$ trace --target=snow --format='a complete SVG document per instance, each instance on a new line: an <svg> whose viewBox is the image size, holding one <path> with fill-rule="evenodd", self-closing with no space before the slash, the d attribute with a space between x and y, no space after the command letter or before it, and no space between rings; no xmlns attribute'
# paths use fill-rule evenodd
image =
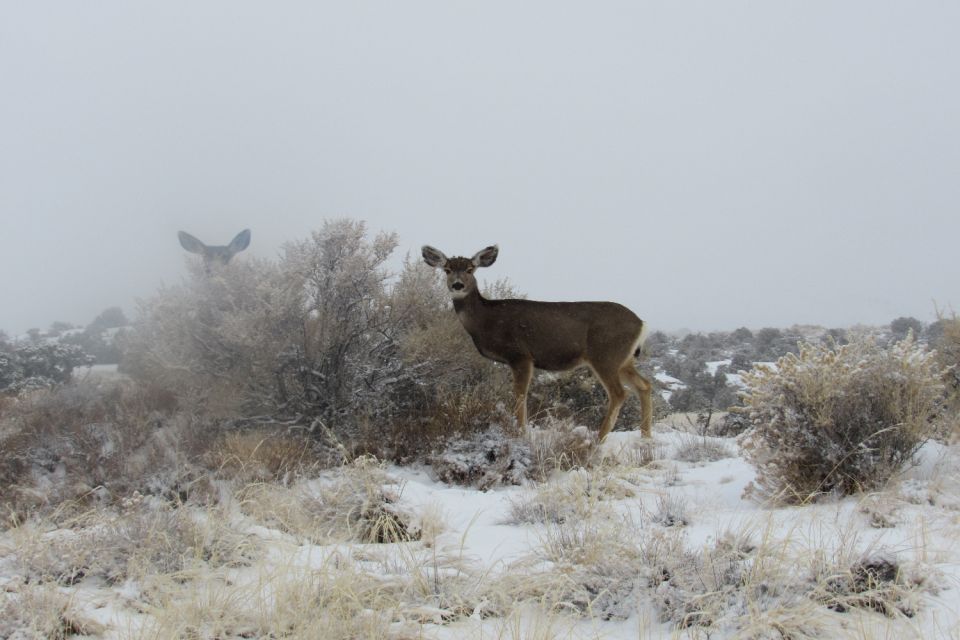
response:
<svg viewBox="0 0 960 640"><path fill-rule="evenodd" d="M662 371L656 371L653 377L662 384L665 388L660 390L661 397L666 401L668 401L674 392L686 388L687 386L684 382Z"/></svg>
<svg viewBox="0 0 960 640"><path fill-rule="evenodd" d="M718 539L726 531L752 530L775 540L787 540L828 551L851 541L864 550L887 549L922 562L938 575L941 589L923 597L923 608L913 620L891 620L872 612L850 614L843 623L879 631L863 637L954 637L960 625L960 508L938 493L945 477L956 479L960 470L960 452L954 447L931 443L922 448L915 464L889 490L900 513L895 527L872 529L861 509L865 495L796 507L776 508L760 505L744 497L744 490L754 478L755 470L741 455L734 439L711 438L729 448L733 456L712 462L688 463L672 459L675 450L694 436L657 424L654 441L663 462L638 470L636 496L614 501L618 511L644 523L660 498L669 496L686 502L691 519L683 531L687 545L693 550ZM534 490L533 486L498 487L484 492L434 481L428 467L389 467L385 470L399 486L400 505L416 514L428 510L441 515L445 529L434 542L436 549L452 548L492 577L511 570L517 560L529 555L542 538L539 526L505 524L513 502ZM416 637L445 639L491 637L544 637L605 638L610 640L707 637L701 630L677 631L660 622L648 604L639 603L636 614L625 620L579 619L562 615L545 621L540 610L522 609L512 620L488 619L477 615L439 625L442 612L425 605L413 612L426 622ZM113 587L85 583L64 589L90 617L106 627L105 637L119 637L142 624L144 614L133 604L139 599L140 585L128 582ZM314 545L296 542L287 535L249 522L244 533L264 540L278 560L316 569L334 555L349 556L362 545ZM638 432L612 432L603 445L604 454L611 459L624 456L643 442ZM5 544L11 544L11 533L0 534L0 591L19 580L3 560ZM556 635L538 635L547 627ZM710 638L729 637L711 632Z"/></svg>
<svg viewBox="0 0 960 640"><path fill-rule="evenodd" d="M711 376L715 375L717 371L721 366L725 366L729 367L733 361L729 359L725 359L725 360L706 362L706 367L708 372Z"/></svg>

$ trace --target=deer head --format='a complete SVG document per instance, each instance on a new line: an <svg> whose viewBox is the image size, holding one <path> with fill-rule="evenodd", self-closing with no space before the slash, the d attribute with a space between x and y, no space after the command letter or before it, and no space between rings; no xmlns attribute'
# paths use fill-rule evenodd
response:
<svg viewBox="0 0 960 640"><path fill-rule="evenodd" d="M430 246L424 245L422 249L422 256L427 264L436 268L442 268L446 275L447 288L454 299L465 298L478 288L477 281L474 272L478 267L489 267L496 261L499 249L497 245L490 246L477 253L471 258L460 257L448 258L440 251Z"/></svg>
<svg viewBox="0 0 960 640"><path fill-rule="evenodd" d="M234 255L247 248L250 242L251 234L250 229L245 229L236 235L227 246L208 246L192 235L183 231L179 231L178 235L181 246L188 252L197 254L202 256L205 268L209 272L214 265L219 266L226 265Z"/></svg>

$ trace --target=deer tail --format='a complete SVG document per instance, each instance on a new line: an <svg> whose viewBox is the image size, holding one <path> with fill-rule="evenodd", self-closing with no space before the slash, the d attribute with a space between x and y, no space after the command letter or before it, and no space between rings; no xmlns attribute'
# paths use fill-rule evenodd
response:
<svg viewBox="0 0 960 640"><path fill-rule="evenodd" d="M637 340L634 352L634 357L638 359L641 355L643 348L643 346L647 338L648 332L648 327L647 323L641 320L641 329L639 334Z"/></svg>

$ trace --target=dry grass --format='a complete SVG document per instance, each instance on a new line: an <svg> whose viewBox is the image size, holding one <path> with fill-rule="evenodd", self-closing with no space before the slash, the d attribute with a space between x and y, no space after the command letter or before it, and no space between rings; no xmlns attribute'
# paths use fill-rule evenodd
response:
<svg viewBox="0 0 960 640"><path fill-rule="evenodd" d="M301 483L288 487L266 483L251 485L241 490L238 495L244 512L267 525L276 527L302 540L318 544L337 542L389 543L417 539L420 533L412 527L412 516L399 508L399 488L383 469L383 465L371 458L359 458L323 480L309 484Z"/></svg>
<svg viewBox="0 0 960 640"><path fill-rule="evenodd" d="M612 517L614 512L610 505L610 501L636 497L639 492L639 482L628 469L618 466L605 465L592 469L580 468L546 482L538 483L532 492L511 501L510 515L506 524L563 523L570 519L583 519L603 516Z"/></svg>
<svg viewBox="0 0 960 640"><path fill-rule="evenodd" d="M686 462L696 463L711 462L734 457L736 454L727 443L703 436L699 437L688 436L681 440L674 455L674 459Z"/></svg>
<svg viewBox="0 0 960 640"><path fill-rule="evenodd" d="M101 625L88 618L78 611L70 597L51 585L21 585L15 588L0 591L0 638L21 639L38 639L61 640L78 635L85 636L102 634L105 630Z"/></svg>
<svg viewBox="0 0 960 640"><path fill-rule="evenodd" d="M597 465L601 459L597 432L575 423L569 419L548 419L540 427L527 429L523 438L528 442L532 457L532 466L531 473L533 478L541 481L547 479L554 471L581 468L589 468Z"/></svg>
<svg viewBox="0 0 960 640"><path fill-rule="evenodd" d="M221 475L241 483L277 481L287 485L295 478L305 476L319 465L314 449L315 442L307 437L277 431L276 427L225 434L218 445L212 448L207 457L209 466L218 470Z"/></svg>
<svg viewBox="0 0 960 640"><path fill-rule="evenodd" d="M460 554L402 546L380 558L337 551L325 554L321 562L307 566L293 555L258 564L244 581L226 580L222 575L210 574L188 586L169 580L153 587L159 596L147 624L122 637L141 639L181 637L226 638L266 637L281 634L285 638L317 640L390 639L423 637L421 625L449 623L481 611L487 599L485 576L476 573Z"/></svg>
<svg viewBox="0 0 960 640"><path fill-rule="evenodd" d="M158 575L185 575L188 570L247 566L258 556L259 549L252 539L237 533L231 528L227 514L183 508L174 509L164 504L149 504L141 499L132 499L121 513L94 511L72 521L69 528L61 528L47 521L33 520L9 531L13 570L30 583L73 585L90 578L101 578L111 584Z"/></svg>

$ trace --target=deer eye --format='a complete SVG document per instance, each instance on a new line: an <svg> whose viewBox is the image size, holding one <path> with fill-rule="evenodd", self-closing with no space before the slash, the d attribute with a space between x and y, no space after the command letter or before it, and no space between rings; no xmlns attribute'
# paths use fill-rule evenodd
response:
<svg viewBox="0 0 960 640"><path fill-rule="evenodd" d="M468 267L466 271L468 274L472 274L475 270L475 268L473 267Z"/></svg>
<svg viewBox="0 0 960 640"><path fill-rule="evenodd" d="M452 270L449 268L444 268L444 272L448 274L450 274Z"/></svg>

